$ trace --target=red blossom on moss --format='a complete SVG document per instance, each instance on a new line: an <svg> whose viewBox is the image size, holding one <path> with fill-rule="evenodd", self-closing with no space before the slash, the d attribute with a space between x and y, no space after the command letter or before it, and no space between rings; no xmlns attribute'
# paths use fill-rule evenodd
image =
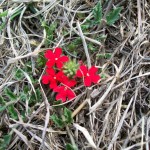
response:
<svg viewBox="0 0 150 150"><path fill-rule="evenodd" d="M56 47L54 52L51 50L47 50L45 54L45 58L49 59L48 60L46 64L46 66L50 68L54 66L54 65L58 66L56 67L60 69L62 68L64 63L68 61L70 59L66 56L62 56L62 49L58 47Z"/></svg>
<svg viewBox="0 0 150 150"><path fill-rule="evenodd" d="M80 78L83 78L84 82L84 85L88 87L91 86L92 83L96 83L94 84L98 83L99 79L100 81L100 77L97 73L98 69L94 66L93 66L89 69L88 70L87 66L83 65L79 67L81 68L77 71L76 76Z"/></svg>

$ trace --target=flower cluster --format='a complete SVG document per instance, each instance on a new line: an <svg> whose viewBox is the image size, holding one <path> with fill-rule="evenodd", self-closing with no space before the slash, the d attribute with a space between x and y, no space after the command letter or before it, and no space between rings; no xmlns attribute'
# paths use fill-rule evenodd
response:
<svg viewBox="0 0 150 150"><path fill-rule="evenodd" d="M96 84L100 80L100 76L97 73L98 69L94 66L93 66L89 69L88 70L87 66L81 63L77 63L74 59L73 61L69 59L69 57L62 55L62 49L58 47L53 51L51 50L47 50L45 54L45 58L47 59L46 66L46 75L45 73L42 77L42 83L45 84L49 84L50 89L57 93L56 98L56 100L60 100L63 102L65 102L68 98L68 100L72 99L76 96L74 92L71 88L75 86L80 78L83 79L84 85L88 87L92 85L92 83Z"/></svg>

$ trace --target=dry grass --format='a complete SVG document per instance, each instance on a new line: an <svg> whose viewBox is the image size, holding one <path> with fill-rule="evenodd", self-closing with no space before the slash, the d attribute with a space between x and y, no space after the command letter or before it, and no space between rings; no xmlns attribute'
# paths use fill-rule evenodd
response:
<svg viewBox="0 0 150 150"><path fill-rule="evenodd" d="M77 145L79 150L89 150L93 149L102 150L150 150L150 55L150 0L129 0L115 1L103 2L104 20L109 10L114 7L122 6L120 19L112 26L106 26L105 23L99 26L95 26L86 31L82 31L81 26L88 19L92 19L92 8L96 5L97 1L93 1L85 0L81 1L75 0L76 1L36 0L33 4L34 8L39 11L34 13L27 8L29 0L14 0L10 1L4 0L0 0L0 11L8 10L7 18L2 18L1 22L6 21L4 29L0 31L0 94L6 98L4 94L4 88L9 87L17 95L23 88L26 85L31 88L30 94L34 93L38 87L42 94L41 101L31 106L26 102L15 101L15 110L17 111L19 118L18 120L13 119L6 110L0 113L0 137L11 132L12 132L12 139L7 149L15 150L20 149L24 150L29 149L33 150L38 149L61 150L65 149L65 144L73 142ZM44 72L43 68L37 68L37 57L39 52L58 46L62 47L65 53L78 60L80 59L89 65L95 65L101 69L101 74L105 74L106 77L98 84L87 90L83 85L76 86L77 96L73 102L68 102L64 105L73 111L74 124L62 130L51 124L50 117L53 113L54 109L49 101L53 94L40 83L41 77ZM57 28L54 32L54 38L49 47L45 47L46 32L40 22L41 16L49 25L53 22L57 22ZM28 62L30 62L31 70L34 79L38 81L35 85L33 82L29 73L24 71L24 78L18 81L14 77L15 70L18 68L24 70ZM68 51L68 44L80 37L83 41L76 47L76 51ZM111 59L97 58L96 55L106 53L112 53ZM13 15L18 9L22 9L20 15L11 20L9 16ZM89 42L93 44L97 51L91 52L88 46ZM24 121L21 116L21 107L25 112L26 119ZM107 35L106 39L102 41L98 40L99 35ZM29 106L31 112L28 112Z"/></svg>

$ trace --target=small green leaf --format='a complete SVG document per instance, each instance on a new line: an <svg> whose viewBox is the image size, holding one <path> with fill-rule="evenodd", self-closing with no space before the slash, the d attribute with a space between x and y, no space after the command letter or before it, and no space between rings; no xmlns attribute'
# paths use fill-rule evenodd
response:
<svg viewBox="0 0 150 150"><path fill-rule="evenodd" d="M19 16L21 14L22 10L23 9L19 9L9 18L12 20L17 16Z"/></svg>
<svg viewBox="0 0 150 150"><path fill-rule="evenodd" d="M55 22L50 25L51 26L47 25L47 23L43 21L41 27L42 25L45 29L46 31L46 36L47 40L46 41L46 45L49 45L50 44L50 40L51 42L54 38L54 31L56 30L57 24L56 22Z"/></svg>
<svg viewBox="0 0 150 150"><path fill-rule="evenodd" d="M6 88L5 91L5 95L9 98L10 98L11 101L13 101L17 99L17 96L8 88Z"/></svg>
<svg viewBox="0 0 150 150"><path fill-rule="evenodd" d="M62 119L57 117L57 115L53 114L51 117L52 120L58 127L63 128L64 127L64 123Z"/></svg>
<svg viewBox="0 0 150 150"><path fill-rule="evenodd" d="M87 31L85 30L89 29L90 25L88 24L84 24L86 25L81 25L82 32L83 31Z"/></svg>
<svg viewBox="0 0 150 150"><path fill-rule="evenodd" d="M12 135L10 134L6 135L4 137L5 144L8 145L10 143Z"/></svg>
<svg viewBox="0 0 150 150"><path fill-rule="evenodd" d="M11 117L12 118L16 120L18 120L18 116L16 111L15 110L14 106L12 105L11 105L7 107L7 109Z"/></svg>
<svg viewBox="0 0 150 150"><path fill-rule="evenodd" d="M117 8L108 13L108 15L106 17L107 24L110 25L114 24L119 18L119 13L120 13L122 8L120 7Z"/></svg>
<svg viewBox="0 0 150 150"><path fill-rule="evenodd" d="M104 79L106 78L106 75L105 74L101 74L101 78Z"/></svg>
<svg viewBox="0 0 150 150"><path fill-rule="evenodd" d="M106 53L104 54L97 54L96 56L99 58L103 58L107 59L111 58L112 54L110 53Z"/></svg>
<svg viewBox="0 0 150 150"><path fill-rule="evenodd" d="M72 113L70 110L65 107L64 110L65 121L68 125L69 124L73 122Z"/></svg>
<svg viewBox="0 0 150 150"><path fill-rule="evenodd" d="M47 60L44 56L44 52L40 52L37 59L37 65L40 67L44 67L45 65Z"/></svg>
<svg viewBox="0 0 150 150"><path fill-rule="evenodd" d="M56 105L56 106L53 106L54 108L58 108L59 109L59 108L64 108L64 105L59 105L59 104L62 104L62 101L61 100L58 100L53 102L53 105ZM58 106L57 106L58 105Z"/></svg>
<svg viewBox="0 0 150 150"><path fill-rule="evenodd" d="M5 105L6 103L2 96L0 96L0 104Z"/></svg>
<svg viewBox="0 0 150 150"><path fill-rule="evenodd" d="M102 9L101 0L97 3L97 4L93 10L94 20L96 23L100 23L102 18Z"/></svg>
<svg viewBox="0 0 150 150"><path fill-rule="evenodd" d="M74 146L69 143L67 144L66 145L66 150L78 150L76 146Z"/></svg>
<svg viewBox="0 0 150 150"><path fill-rule="evenodd" d="M26 101L27 99L27 94L23 93L25 92L20 92L20 100L22 101Z"/></svg>
<svg viewBox="0 0 150 150"><path fill-rule="evenodd" d="M11 140L12 136L13 135L10 134L3 136L1 140L0 138L0 150L5 150L9 144Z"/></svg>
<svg viewBox="0 0 150 150"><path fill-rule="evenodd" d="M6 108L6 106L0 106L0 112L4 111Z"/></svg>
<svg viewBox="0 0 150 150"><path fill-rule="evenodd" d="M106 60L107 59L111 58L112 54L108 53L106 53L105 56Z"/></svg>
<svg viewBox="0 0 150 150"><path fill-rule="evenodd" d="M1 13L0 14L0 18L3 17L7 16L8 12L8 10L5 11Z"/></svg>
<svg viewBox="0 0 150 150"><path fill-rule="evenodd" d="M15 78L19 80L23 78L24 76L23 72L19 69L17 69L17 71L15 73Z"/></svg>
<svg viewBox="0 0 150 150"><path fill-rule="evenodd" d="M92 43L90 43L89 42L88 47L89 50L94 52L95 50L96 52L96 49Z"/></svg>
<svg viewBox="0 0 150 150"><path fill-rule="evenodd" d="M23 92L26 94L28 94L29 90L30 91L29 87L25 85L23 89Z"/></svg>
<svg viewBox="0 0 150 150"><path fill-rule="evenodd" d="M34 91L36 91L36 97L38 102L41 102L42 97L41 92L39 88L38 88Z"/></svg>
<svg viewBox="0 0 150 150"><path fill-rule="evenodd" d="M1 32L2 28L3 30L6 24L6 22L2 22L4 23L1 23L0 30Z"/></svg>

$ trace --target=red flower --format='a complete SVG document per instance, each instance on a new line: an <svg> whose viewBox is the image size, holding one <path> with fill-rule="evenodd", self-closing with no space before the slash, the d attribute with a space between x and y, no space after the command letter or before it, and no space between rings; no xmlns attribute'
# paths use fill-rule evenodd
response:
<svg viewBox="0 0 150 150"><path fill-rule="evenodd" d="M54 92L58 92L57 97L56 95L56 100L62 100L62 102L65 102L68 98L68 100L72 99L76 96L74 92L69 88L72 87L76 85L76 81L72 79L71 81L67 76L63 75L61 79L61 84L62 82L63 86L57 86L54 90Z"/></svg>
<svg viewBox="0 0 150 150"><path fill-rule="evenodd" d="M76 95L75 94L69 87L65 86L59 86L55 88L54 91L59 93L56 95L56 100L62 100L60 101L64 102L68 99L69 100L73 99Z"/></svg>
<svg viewBox="0 0 150 150"><path fill-rule="evenodd" d="M96 83L100 80L100 76L97 74L96 74L98 70L95 66L92 66L88 71L88 68L84 65L80 66L80 69L77 71L76 76L80 78L83 78L84 80L84 85L87 86L91 86L92 83Z"/></svg>
<svg viewBox="0 0 150 150"><path fill-rule="evenodd" d="M47 68L46 71L47 75L43 75L42 78L42 83L45 84L49 84L50 82L50 88L52 89L57 87L57 83L62 81L62 77L64 76L63 72L61 71L57 73L56 74L53 68Z"/></svg>
<svg viewBox="0 0 150 150"><path fill-rule="evenodd" d="M62 52L62 49L58 47L57 47L53 53L52 50L47 50L45 54L45 58L49 59L48 60L46 64L46 66L50 68L54 66L56 63L56 65L59 69L63 67L63 63L68 61L70 59L66 56L61 56Z"/></svg>
<svg viewBox="0 0 150 150"><path fill-rule="evenodd" d="M45 84L49 84L49 76L47 75L43 75L42 78L42 83Z"/></svg>
<svg viewBox="0 0 150 150"><path fill-rule="evenodd" d="M65 75L63 76L62 77L61 83L65 85L65 86L72 87L76 85L76 81L72 79L70 79L66 76Z"/></svg>

